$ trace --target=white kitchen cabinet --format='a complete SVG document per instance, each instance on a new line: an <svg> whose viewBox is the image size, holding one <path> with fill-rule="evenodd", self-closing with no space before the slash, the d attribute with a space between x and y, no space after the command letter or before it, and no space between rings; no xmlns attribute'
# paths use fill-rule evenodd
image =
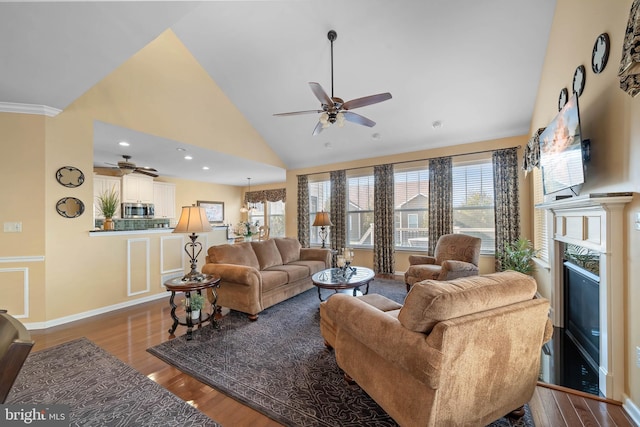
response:
<svg viewBox="0 0 640 427"><path fill-rule="evenodd" d="M175 184L162 182L153 182L153 200L156 218L167 218L171 219L176 217L175 200Z"/></svg>
<svg viewBox="0 0 640 427"><path fill-rule="evenodd" d="M97 197L102 194L106 191L111 191L113 188L121 200L121 179L118 177L95 175L94 178L94 201L93 205L94 215L94 219L103 219L104 217L98 208ZM121 217L120 206L118 206L114 217L119 218Z"/></svg>
<svg viewBox="0 0 640 427"><path fill-rule="evenodd" d="M122 202L127 203L153 203L154 194L153 187L153 178L145 175L128 174L122 177Z"/></svg>

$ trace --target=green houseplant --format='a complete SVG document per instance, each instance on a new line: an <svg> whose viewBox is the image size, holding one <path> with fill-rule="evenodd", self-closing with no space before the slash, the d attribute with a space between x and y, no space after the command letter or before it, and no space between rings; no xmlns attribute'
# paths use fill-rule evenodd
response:
<svg viewBox="0 0 640 427"><path fill-rule="evenodd" d="M204 296L200 294L196 293L191 293L190 295L189 302L191 310L191 315L192 319L198 319L200 316L200 312L203 308L205 304L206 300ZM186 307L186 300L184 300L183 303Z"/></svg>
<svg viewBox="0 0 640 427"><path fill-rule="evenodd" d="M106 190L97 196L97 205L98 209L105 218L104 225L104 230L113 230L114 226L112 218L117 210L119 205L119 196L116 190L114 185L110 190Z"/></svg>
<svg viewBox="0 0 640 427"><path fill-rule="evenodd" d="M499 257L500 266L502 270L514 270L529 275L536 271L533 259L539 253L533 246L530 240L525 238L520 238L514 242L506 244L502 253Z"/></svg>

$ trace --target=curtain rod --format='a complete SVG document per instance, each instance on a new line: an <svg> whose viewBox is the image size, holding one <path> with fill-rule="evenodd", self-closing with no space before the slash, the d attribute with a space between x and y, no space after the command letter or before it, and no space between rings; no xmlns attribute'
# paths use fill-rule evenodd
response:
<svg viewBox="0 0 640 427"><path fill-rule="evenodd" d="M522 148L521 144L516 146L497 149L494 149L477 151L469 153L454 154L449 156L441 156L433 157L411 160L402 161L398 162L393 162L394 165L399 164L410 163L429 160L442 157L451 157L466 156L485 153L492 152L509 149L513 148L518 149ZM324 174L329 173L336 170L343 170L347 171L368 168L372 168L376 166L381 166L384 164L378 164L367 166L355 167L343 169L337 169L325 171L309 173L307 174L300 174L295 176L302 176L306 175L308 176L320 174Z"/></svg>

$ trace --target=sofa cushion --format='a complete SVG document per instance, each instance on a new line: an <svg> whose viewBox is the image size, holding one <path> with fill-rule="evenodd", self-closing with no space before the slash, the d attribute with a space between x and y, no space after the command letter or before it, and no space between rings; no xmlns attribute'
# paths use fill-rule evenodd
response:
<svg viewBox="0 0 640 427"><path fill-rule="evenodd" d="M255 253L257 258L260 265L260 271L276 265L282 265L283 263L282 258L274 240L268 239L269 240L255 242L251 242L251 245Z"/></svg>
<svg viewBox="0 0 640 427"><path fill-rule="evenodd" d="M244 265L260 269L260 264L252 247L250 242L244 242L244 243L229 245L230 244L212 246L208 249L209 261L213 263L225 264Z"/></svg>
<svg viewBox="0 0 640 427"><path fill-rule="evenodd" d="M259 273L262 277L262 292L265 292L286 284L288 283L288 274L284 271L276 271L264 270Z"/></svg>
<svg viewBox="0 0 640 427"><path fill-rule="evenodd" d="M274 240L277 247L280 253L282 260L282 264L287 264L293 261L296 261L300 259L300 253L301 245L297 239L293 238L275 238Z"/></svg>
<svg viewBox="0 0 640 427"><path fill-rule="evenodd" d="M537 289L537 284L532 277L513 271L508 271L482 276L476 276L458 279L451 281L438 281L428 280L414 284L406 298L398 317L403 326L413 331L429 333L436 324L442 321L484 311L519 302L532 299Z"/></svg>
<svg viewBox="0 0 640 427"><path fill-rule="evenodd" d="M306 278L310 276L309 269L305 266L291 264L283 265L272 266L266 270L273 271L283 271L287 273L289 283Z"/></svg>
<svg viewBox="0 0 640 427"><path fill-rule="evenodd" d="M289 263L288 265L294 265L303 266L307 268L310 276L316 273L325 269L326 267L325 262L321 261L311 260L307 260L303 261L294 261Z"/></svg>

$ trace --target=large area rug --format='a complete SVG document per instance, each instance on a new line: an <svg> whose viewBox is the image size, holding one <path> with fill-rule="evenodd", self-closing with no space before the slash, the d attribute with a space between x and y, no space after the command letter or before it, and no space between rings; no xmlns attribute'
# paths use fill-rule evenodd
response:
<svg viewBox="0 0 640 427"><path fill-rule="evenodd" d="M113 356L85 338L83 338L30 354L25 363L7 399L6 404L64 404L70 406L70 426L218 426L220 425L170 392Z"/></svg>
<svg viewBox="0 0 640 427"><path fill-rule="evenodd" d="M181 336L149 349L149 352L186 373L283 424L289 426L396 426L395 422L365 393L356 385L347 385L336 363L333 352L325 348L319 329L319 302L316 288L269 308L261 313L257 322L250 322L244 314L232 311L220 321L220 330L207 326L195 331L191 342ZM376 278L371 284L370 293L378 293L402 303L406 294L404 283ZM504 418L493 423L492 427L529 426L535 425L527 407L526 415L517 422Z"/></svg>

